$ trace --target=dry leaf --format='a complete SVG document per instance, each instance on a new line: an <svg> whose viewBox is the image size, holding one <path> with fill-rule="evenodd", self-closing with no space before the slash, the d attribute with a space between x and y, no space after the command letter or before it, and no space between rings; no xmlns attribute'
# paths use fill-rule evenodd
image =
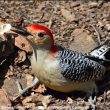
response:
<svg viewBox="0 0 110 110"><path fill-rule="evenodd" d="M67 21L71 22L75 20L76 20L75 15L68 10L64 8L62 9L61 10L63 16Z"/></svg>
<svg viewBox="0 0 110 110"><path fill-rule="evenodd" d="M43 96L42 99L42 103L44 107L48 107L46 106L51 102L52 96L50 95L46 95L48 96Z"/></svg>
<svg viewBox="0 0 110 110"><path fill-rule="evenodd" d="M26 53L24 51L20 51L19 49L18 53L18 57L15 59L15 63L20 63L25 61L26 59Z"/></svg>
<svg viewBox="0 0 110 110"><path fill-rule="evenodd" d="M28 41L22 36L18 35L15 39L15 46L16 46L22 50L26 51L28 53L32 53L32 48Z"/></svg>
<svg viewBox="0 0 110 110"><path fill-rule="evenodd" d="M70 105L71 104L73 103L73 100L69 97L68 96L67 101Z"/></svg>
<svg viewBox="0 0 110 110"><path fill-rule="evenodd" d="M0 25L3 25L4 23L0 21Z"/></svg>
<svg viewBox="0 0 110 110"><path fill-rule="evenodd" d="M10 78L10 76L13 76L14 74L12 71L8 70L6 76L5 74L5 78L11 79Z"/></svg>
<svg viewBox="0 0 110 110"><path fill-rule="evenodd" d="M107 94L107 99L110 99L110 90L108 90L106 94Z"/></svg>
<svg viewBox="0 0 110 110"><path fill-rule="evenodd" d="M37 89L33 90L38 93L43 93L47 90L44 84L40 84Z"/></svg>
<svg viewBox="0 0 110 110"><path fill-rule="evenodd" d="M6 107L10 106L11 108L11 103L9 99L5 90L1 89L0 90L0 107L3 106L5 107L8 106ZM1 109L0 108L0 110L1 110Z"/></svg>
<svg viewBox="0 0 110 110"><path fill-rule="evenodd" d="M35 108L35 103L32 102L32 98L31 97L27 97L22 101L23 105L23 106L27 106L27 107L32 109L33 110L32 108Z"/></svg>
<svg viewBox="0 0 110 110"><path fill-rule="evenodd" d="M10 31L12 27L10 24L4 24L0 25L0 35L4 35L3 34Z"/></svg>
<svg viewBox="0 0 110 110"><path fill-rule="evenodd" d="M34 104L40 103L46 108L51 101L52 97L51 95L44 96L41 94L35 94L29 97L27 97L22 101L23 103L23 105L28 105L29 102L29 104L32 103L36 103Z"/></svg>
<svg viewBox="0 0 110 110"><path fill-rule="evenodd" d="M106 27L109 32L110 30L110 24L106 24Z"/></svg>
<svg viewBox="0 0 110 110"><path fill-rule="evenodd" d="M90 1L88 5L91 7L89 8L96 8L98 5L99 4L95 1L96 2Z"/></svg>
<svg viewBox="0 0 110 110"><path fill-rule="evenodd" d="M32 85L33 77L33 76L29 74L26 74L26 77L27 85L28 87L31 83Z"/></svg>

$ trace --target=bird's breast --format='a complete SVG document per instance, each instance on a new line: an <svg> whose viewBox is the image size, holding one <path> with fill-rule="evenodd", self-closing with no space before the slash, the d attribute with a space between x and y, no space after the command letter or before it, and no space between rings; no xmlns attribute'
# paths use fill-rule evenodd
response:
<svg viewBox="0 0 110 110"><path fill-rule="evenodd" d="M60 85L62 82L62 84L67 81L65 79L62 75L61 72L61 68L60 68L58 59L54 57L47 57L47 55L43 54L41 54L37 53L37 57L34 53L31 60L32 70L32 72L36 75L39 80L47 85L52 85L56 84Z"/></svg>
<svg viewBox="0 0 110 110"><path fill-rule="evenodd" d="M48 56L41 54L40 56L38 53L37 57L34 53L31 60L32 70L32 71L38 79L48 87L54 90L62 92L69 92L77 90L84 90L90 88L95 87L95 86L94 82L76 82L70 81L66 79L65 78L61 73L61 69L59 65L59 62L57 58L53 58L47 57Z"/></svg>

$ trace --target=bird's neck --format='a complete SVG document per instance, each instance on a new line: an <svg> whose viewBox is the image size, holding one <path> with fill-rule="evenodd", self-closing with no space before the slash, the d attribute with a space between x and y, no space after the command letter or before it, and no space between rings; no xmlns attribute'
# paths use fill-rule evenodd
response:
<svg viewBox="0 0 110 110"><path fill-rule="evenodd" d="M56 53L57 51L56 46L55 48L54 42L51 46L51 50L50 48L51 53Z"/></svg>
<svg viewBox="0 0 110 110"><path fill-rule="evenodd" d="M37 57L41 57L44 58L48 56L50 51L48 50L42 49L44 50L40 49L35 50L37 51Z"/></svg>
<svg viewBox="0 0 110 110"><path fill-rule="evenodd" d="M57 54L56 50L50 51L52 50L48 50L43 48L44 49L34 47L33 50L33 57L35 57L37 62L39 60L44 60L50 58L58 56L57 55Z"/></svg>
<svg viewBox="0 0 110 110"><path fill-rule="evenodd" d="M51 45L51 46L46 44L40 45L40 46L32 44L33 49L36 53L37 51L37 54L42 56L44 54L45 55L49 55L49 54L53 55L57 53L57 49L55 45L54 44L53 42Z"/></svg>

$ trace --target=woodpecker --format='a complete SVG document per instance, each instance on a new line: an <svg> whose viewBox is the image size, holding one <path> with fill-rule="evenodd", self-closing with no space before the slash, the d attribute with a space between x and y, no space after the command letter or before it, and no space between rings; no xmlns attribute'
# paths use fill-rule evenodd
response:
<svg viewBox="0 0 110 110"><path fill-rule="evenodd" d="M78 52L63 48L63 47L55 45L53 35L51 31L47 28L45 26L39 25L31 25L27 27L26 26L27 31L32 34L26 38L30 43L33 48L33 54L31 59L32 71L38 79L48 87L54 90L62 92L70 92L78 90L85 91L94 88L97 90L97 88L95 82L96 80L100 80L104 75L106 71L106 67L105 67L99 62L94 58L98 58L94 56L93 57L92 51L90 56L82 54L83 53Z"/></svg>
<svg viewBox="0 0 110 110"><path fill-rule="evenodd" d="M41 83L45 84L45 86L56 91L68 93L69 92L76 91L80 91L91 92L91 90L95 89L95 91L97 91L97 87L95 81L98 80L102 79L102 78L105 74L107 70L107 68L103 65L102 61L105 62L107 58L103 57L102 56L102 55L105 56L106 54L106 50L107 50L107 53L109 49L110 48L105 46L106 44L105 42L101 47L99 47L92 51L88 54L83 54L79 52L70 50L63 47L59 46L54 43L54 38L52 32L46 27L41 25L35 24L37 25L30 25L26 27L27 32L31 34L25 38L29 41L33 49L33 54L31 58L31 61L32 71L37 78L38 78ZM102 49L102 54L99 54L100 49L103 45L105 49Z"/></svg>

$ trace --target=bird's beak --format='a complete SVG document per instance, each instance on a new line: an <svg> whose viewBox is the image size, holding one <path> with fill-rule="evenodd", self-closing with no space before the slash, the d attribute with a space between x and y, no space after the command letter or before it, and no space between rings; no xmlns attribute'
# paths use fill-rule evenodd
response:
<svg viewBox="0 0 110 110"><path fill-rule="evenodd" d="M17 26L13 26L11 30L12 31L22 35L26 37L26 36L31 35L32 35L32 34L28 32L26 28L21 27Z"/></svg>
<svg viewBox="0 0 110 110"><path fill-rule="evenodd" d="M37 46L38 43L42 43L45 39L36 38L38 37L36 36L35 35L30 33L30 31L29 33L27 28L19 27L15 27L13 26L11 30L12 31L22 35L30 42L32 42L36 43Z"/></svg>
<svg viewBox="0 0 110 110"><path fill-rule="evenodd" d="M15 32L19 34L23 35L23 37L24 37L31 43L35 42L34 41L34 35L33 35L29 32L28 31L26 28L20 27L12 27L11 31Z"/></svg>

